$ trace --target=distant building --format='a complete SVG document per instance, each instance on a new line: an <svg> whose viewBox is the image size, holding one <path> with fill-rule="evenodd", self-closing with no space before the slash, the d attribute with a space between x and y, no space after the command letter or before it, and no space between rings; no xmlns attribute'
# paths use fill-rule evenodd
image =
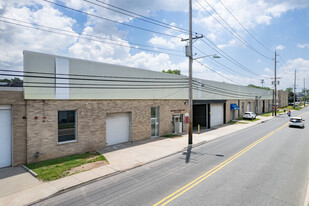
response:
<svg viewBox="0 0 309 206"><path fill-rule="evenodd" d="M279 90L278 91L277 97L278 99L278 106L280 107L284 107L288 106L288 93L287 91Z"/></svg>

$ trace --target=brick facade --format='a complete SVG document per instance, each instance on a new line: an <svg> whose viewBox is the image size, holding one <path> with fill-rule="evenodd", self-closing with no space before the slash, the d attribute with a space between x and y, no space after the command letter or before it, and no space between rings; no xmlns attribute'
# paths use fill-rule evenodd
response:
<svg viewBox="0 0 309 206"><path fill-rule="evenodd" d="M111 113L127 112L131 113L131 141L138 141L150 138L151 128L150 120L151 116L151 107L159 107L159 128L160 136L173 133L172 115L177 114L184 114L188 109L187 100L88 100L44 100L28 100L27 121L27 132L28 136L27 147L27 163L45 160L103 148L106 146L106 114ZM77 141L68 143L58 144L58 124L57 119L59 110L76 110L77 126ZM39 157L33 157L36 152L40 153ZM187 125L185 125L183 130L187 130ZM37 115L38 119L34 119Z"/></svg>

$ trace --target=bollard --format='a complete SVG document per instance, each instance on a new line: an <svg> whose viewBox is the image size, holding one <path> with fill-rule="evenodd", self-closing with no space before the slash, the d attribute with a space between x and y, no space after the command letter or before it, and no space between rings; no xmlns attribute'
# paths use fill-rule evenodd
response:
<svg viewBox="0 0 309 206"><path fill-rule="evenodd" d="M198 134L200 134L200 124L198 124Z"/></svg>

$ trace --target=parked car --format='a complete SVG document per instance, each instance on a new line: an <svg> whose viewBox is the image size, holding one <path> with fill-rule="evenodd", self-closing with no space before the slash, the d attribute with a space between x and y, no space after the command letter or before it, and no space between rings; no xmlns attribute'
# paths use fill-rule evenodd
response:
<svg viewBox="0 0 309 206"><path fill-rule="evenodd" d="M302 122L306 120L304 120L300 117L291 117L289 123L289 127L299 127L304 128L304 122Z"/></svg>
<svg viewBox="0 0 309 206"><path fill-rule="evenodd" d="M253 112L245 112L243 116L243 119L252 119L250 120L256 119L256 114Z"/></svg>

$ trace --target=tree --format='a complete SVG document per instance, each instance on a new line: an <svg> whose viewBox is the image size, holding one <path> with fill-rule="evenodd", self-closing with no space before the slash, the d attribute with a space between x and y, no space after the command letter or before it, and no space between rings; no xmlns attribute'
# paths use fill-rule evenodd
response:
<svg viewBox="0 0 309 206"><path fill-rule="evenodd" d="M285 91L289 92L288 93L288 102L290 103L294 102L294 95L293 88L289 87L288 89L287 87ZM295 98L296 100L296 97Z"/></svg>
<svg viewBox="0 0 309 206"><path fill-rule="evenodd" d="M288 89L287 87L285 91L289 92L287 93L293 92L293 88L289 87Z"/></svg>
<svg viewBox="0 0 309 206"><path fill-rule="evenodd" d="M12 79L6 79L8 78L2 79L0 79L0 82L7 82L8 86L17 87L21 87L23 84L23 80L19 79L21 78L16 78L16 77Z"/></svg>
<svg viewBox="0 0 309 206"><path fill-rule="evenodd" d="M164 70L161 71L164 73L168 73L172 74L181 75L181 71L176 69L172 70L170 69L166 71Z"/></svg>
<svg viewBox="0 0 309 206"><path fill-rule="evenodd" d="M249 84L248 87L250 87L262 89L270 90L270 88L268 87L262 87L251 84Z"/></svg>

